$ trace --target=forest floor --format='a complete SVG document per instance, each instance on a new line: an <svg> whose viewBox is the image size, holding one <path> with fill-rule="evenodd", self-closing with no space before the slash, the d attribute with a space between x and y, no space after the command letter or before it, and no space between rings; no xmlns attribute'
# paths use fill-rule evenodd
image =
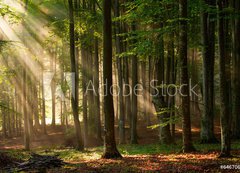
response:
<svg viewBox="0 0 240 173"><path fill-rule="evenodd" d="M89 173L87 172L95 173L102 172L106 173L111 172L115 173L122 172L171 172L183 172L187 173L192 172L240 172L240 157L236 157L240 155L240 142L233 142L233 151L232 153L234 157L228 159L224 158L218 158L220 144L208 144L204 145L195 143L195 145L197 152L186 154L178 153L181 149L181 144L171 145L148 144L144 145L119 145L118 147L123 156L123 159L113 160L101 159L101 155L103 151L102 147L87 148L83 153L70 148L43 148L35 149L30 152L27 152L21 149L8 150L8 153L14 158L23 160L27 160L32 152L43 155L56 155L66 163L62 168L51 169L46 172L53 173L84 172ZM220 167L227 165L235 165L236 169L230 168L224 169Z"/></svg>
<svg viewBox="0 0 240 173"><path fill-rule="evenodd" d="M124 159L112 160L101 159L101 155L103 151L103 147L99 146L95 146L92 144L82 153L71 148L71 130L67 130L67 135L64 135L63 130L61 127L52 128L48 127L48 135L36 135L32 141L31 145L32 149L30 153L23 150L23 139L18 137L9 139L0 139L0 151L3 150L8 153L14 158L23 160L27 160L30 156L32 152L44 155L58 155L58 157L66 162L66 165L61 168L51 169L47 171L51 173L60 172L68 173L69 172L89 172L93 173L104 172L108 173L109 172L162 172L211 172L240 172L240 146L240 141L234 141L232 146L233 152L232 151L233 157L228 159L224 158L218 158L220 150L220 144L199 144L199 125L194 125L192 130L193 130L194 145L198 152L187 154L181 154L181 132L180 128L176 128L176 138L179 140L173 145L164 145L158 144L158 130L146 128L142 122L139 126L139 145L119 145L118 147ZM235 169L231 168L223 169L225 165L236 165ZM220 132L218 126L216 126L216 133L218 137Z"/></svg>

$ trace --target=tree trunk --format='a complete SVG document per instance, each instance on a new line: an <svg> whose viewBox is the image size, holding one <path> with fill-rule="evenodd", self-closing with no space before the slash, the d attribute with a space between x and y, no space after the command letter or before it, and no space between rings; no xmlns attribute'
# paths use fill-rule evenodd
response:
<svg viewBox="0 0 240 173"><path fill-rule="evenodd" d="M23 107L24 123L24 144L25 150L29 151L30 149L30 141L29 124L29 120L27 108L27 92L26 94L27 90L27 76L25 67L23 67L23 87L22 85L23 92L23 96L22 101Z"/></svg>
<svg viewBox="0 0 240 173"><path fill-rule="evenodd" d="M143 90L142 94L143 102L142 106L143 116L145 120L146 124L146 126L149 126L150 124L149 115L148 117L147 110L147 105L143 103L147 103L148 102L147 97L147 93L146 78L146 72L147 74L146 67L146 61L142 61L141 64L141 75Z"/></svg>
<svg viewBox="0 0 240 173"><path fill-rule="evenodd" d="M52 55L55 56L53 57L51 57L51 72L54 73L54 76L51 82L51 86L52 102L52 126L54 127L56 124L56 114L55 116L56 112L56 97L55 95L56 91L55 76L56 69L54 67L56 66L53 64L56 64L56 59L53 60L53 58L56 56L54 51L53 53L52 51Z"/></svg>
<svg viewBox="0 0 240 173"><path fill-rule="evenodd" d="M163 35L159 35L158 38L159 41L157 49L158 53L157 57L157 61L155 66L156 70L157 82L156 84L158 89L160 92L161 93L153 93L155 96L156 94L158 95L153 97L153 101L155 108L156 109L160 127L159 128L159 140L161 143L168 144L172 143L170 128L169 117L170 119L170 113L161 113L162 109L167 109L168 107L167 103L165 102L164 97L162 94L165 88L162 86L163 87L159 87L164 81L164 74L165 70L164 65L164 44ZM166 78L166 82L169 83L170 75L170 71ZM168 61L169 67L170 65L170 58ZM162 23L161 25L161 29L163 27ZM166 99L167 101L167 96Z"/></svg>
<svg viewBox="0 0 240 173"><path fill-rule="evenodd" d="M215 22L213 18L215 17L214 15L209 13L209 12L204 11L202 15L202 27L203 49L203 101L204 105L203 110L203 114L201 120L201 142L204 143L213 143L217 142L217 141L214 134L214 70L215 48ZM205 2L209 7L214 8L215 8L216 2L215 0L211 1L212 2L205 0Z"/></svg>
<svg viewBox="0 0 240 173"><path fill-rule="evenodd" d="M220 157L229 157L230 155L231 140L230 133L230 121L229 102L229 97L227 88L226 71L226 51L225 46L226 40L225 36L226 36L224 24L224 18L225 16L223 12L223 8L225 7L224 0L218 0L219 16L218 37L219 35L219 52L220 58L219 62L220 82L220 101L221 109L220 113L221 127L221 152Z"/></svg>
<svg viewBox="0 0 240 173"><path fill-rule="evenodd" d="M121 156L117 149L115 140L114 127L114 113L113 102L113 98L111 94L112 78L112 33L111 12L111 1L107 0L104 0L103 3L103 79L104 83L107 83L107 85L104 85L104 114L105 118L104 141L104 152L102 157L107 159L112 158L121 158Z"/></svg>
<svg viewBox="0 0 240 173"><path fill-rule="evenodd" d="M180 7L180 19L181 17L179 31L180 29L179 48L179 56L181 72L181 84L185 86L180 89L182 89L181 94L181 107L182 115L183 135L183 151L184 153L191 152L195 150L192 143L191 125L190 110L190 101L189 92L188 63L187 51L188 47L187 32L187 20L186 20L188 16L187 7L187 1L185 0L180 0L179 9Z"/></svg>
<svg viewBox="0 0 240 173"><path fill-rule="evenodd" d="M34 95L33 100L33 107L34 119L34 123L36 128L39 129L40 125L39 119L39 115L38 102L38 95L37 84L33 84L33 97Z"/></svg>
<svg viewBox="0 0 240 173"><path fill-rule="evenodd" d="M45 135L47 134L46 125L46 115L45 100L45 93L44 80L44 76L43 74L44 72L42 72L42 86L41 84L42 88L42 118L41 123L43 135L44 133ZM41 70L43 71L43 69Z"/></svg>
<svg viewBox="0 0 240 173"><path fill-rule="evenodd" d="M129 61L127 56L125 57L123 57L123 70L124 74L123 77L124 93L124 113L126 118L124 119L127 119L129 123L129 126L131 126L131 105L130 88L128 87L129 85L129 66L128 68Z"/></svg>
<svg viewBox="0 0 240 173"><path fill-rule="evenodd" d="M93 83L93 75L92 71L93 63L93 55L90 49L91 49L90 46L87 50L87 78L88 78L87 82L88 86L87 91L88 98L87 96L88 102L88 106L89 112L88 119L89 137L93 138L94 137L96 133L95 118L94 102Z"/></svg>
<svg viewBox="0 0 240 173"><path fill-rule="evenodd" d="M8 137L7 136L7 132L6 123L6 109L4 108L3 107L1 112L3 117L2 122L2 129L4 138Z"/></svg>
<svg viewBox="0 0 240 173"><path fill-rule="evenodd" d="M84 59L88 58L86 56L86 50L83 48L81 48L81 60L82 76L82 99L83 115L84 131L84 143L85 141L84 145L86 146L88 142L88 117L87 113L88 115L87 102L87 97L88 97L86 92L87 87L86 84L87 86L86 69L86 60Z"/></svg>
<svg viewBox="0 0 240 173"><path fill-rule="evenodd" d="M131 102L132 100L131 107L131 140L131 144L137 144L138 142L137 137L137 127L138 113L137 96L138 94L136 88L137 90L138 80L138 60L136 55L135 54L132 58L131 64L132 76L132 87L131 85L132 91L132 97ZM136 26L135 22L132 26L132 31L135 32L136 30Z"/></svg>
<svg viewBox="0 0 240 173"><path fill-rule="evenodd" d="M76 149L78 150L82 150L84 149L84 145L82 136L79 118L78 109L78 86L79 82L78 69L78 64L76 63L75 50L74 25L74 21L73 4L72 0L68 0L69 10L69 17L70 23L69 27L70 41L70 52L71 64L72 80L72 88L71 101L72 109L74 120L75 129L76 133L76 138L77 144Z"/></svg>
<svg viewBox="0 0 240 173"><path fill-rule="evenodd" d="M240 35L240 21L239 17L236 17L236 14L239 12L240 8L240 2L237 0L232 0L232 7L234 10L234 18L232 23L233 33L233 55L232 62L233 66L232 73L232 105L233 103L232 115L233 129L232 127L233 138L238 139L240 139L240 113L239 115L240 111L240 39L239 41Z"/></svg>
<svg viewBox="0 0 240 173"><path fill-rule="evenodd" d="M176 68L175 54L174 49L174 41L175 40L171 39L170 48L171 46L171 73L170 71L171 75L171 84L176 84L176 73L177 75ZM175 142L175 96L172 96L170 99L170 109L171 109L170 113L171 119L173 122L171 124L171 128L172 142ZM170 91L172 95L174 95L175 89L173 88L172 87L171 91ZM174 38L174 33L169 34L171 35L170 38Z"/></svg>
<svg viewBox="0 0 240 173"><path fill-rule="evenodd" d="M116 50L117 58L117 62L118 86L118 94L119 112L119 142L120 144L124 144L125 142L125 118L123 100L123 83L122 78L123 80L122 69L122 59L123 58L119 57L119 54L123 53L122 42L121 37L118 35L121 33L120 22L118 21L115 22L116 41ZM119 0L115 0L114 8L115 16L116 18L120 16L119 4Z"/></svg>
<svg viewBox="0 0 240 173"><path fill-rule="evenodd" d="M95 136L98 141L102 141L101 130L101 119L100 106L100 102L99 85L100 82L99 77L99 46L99 42L97 37L95 37L94 42L94 51L95 49L94 58L94 67L95 65L94 72L94 88L96 92L95 94L94 92L94 96L95 114L95 120L96 130L96 134ZM97 15L96 10L96 2L94 2L93 7L95 17ZM97 28L96 29L97 31Z"/></svg>
<svg viewBox="0 0 240 173"><path fill-rule="evenodd" d="M98 91L99 87L99 60L98 43L98 38L95 38L95 57L94 61L95 69L94 73L95 73L94 87L96 92L95 95L94 101L95 105L95 117L96 133L96 137L98 141L102 141L101 132L101 122L100 105L100 96Z"/></svg>

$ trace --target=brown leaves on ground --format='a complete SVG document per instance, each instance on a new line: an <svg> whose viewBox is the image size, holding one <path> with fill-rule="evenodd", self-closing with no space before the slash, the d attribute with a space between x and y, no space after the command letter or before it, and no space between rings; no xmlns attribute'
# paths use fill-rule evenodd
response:
<svg viewBox="0 0 240 173"><path fill-rule="evenodd" d="M52 170L48 172L84 172L109 173L107 172L115 173L124 172L122 173L129 172L157 172L166 173L170 172L174 173L179 172L179 173L200 172L240 172L240 169L230 169L225 170L220 168L221 165L240 165L240 158L222 159L218 159L217 157L219 153L217 152L207 153L201 154L197 153L187 154L153 155L138 155L126 156L122 159L116 160L112 160L100 159L89 161L81 161L78 163L69 163L64 169Z"/></svg>

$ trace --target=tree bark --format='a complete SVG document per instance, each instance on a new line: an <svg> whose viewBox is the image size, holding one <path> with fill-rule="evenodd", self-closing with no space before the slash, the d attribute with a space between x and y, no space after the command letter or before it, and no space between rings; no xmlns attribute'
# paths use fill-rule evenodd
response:
<svg viewBox="0 0 240 173"><path fill-rule="evenodd" d="M54 64L56 63L55 56L56 56L55 54L55 50L52 52L51 52L53 56L52 55L50 62L51 60L51 72L54 73L54 76L51 82L51 86L52 102L52 126L54 127L56 124L56 114L55 116L56 112L56 97L55 95L56 91L55 76L56 69L54 68L55 66Z"/></svg>
<svg viewBox="0 0 240 173"><path fill-rule="evenodd" d="M77 144L76 149L81 151L82 150L84 149L84 144L81 131L81 127L80 124L78 110L79 112L78 105L78 83L79 85L78 67L76 61L75 51L75 47L74 22L73 3L72 0L68 0L69 10L69 17L70 23L69 27L70 41L70 52L71 64L72 80L72 87L71 102L73 115L75 128L76 138Z"/></svg>
<svg viewBox="0 0 240 173"><path fill-rule="evenodd" d="M24 123L24 144L25 150L29 151L30 149L30 141L29 124L29 120L27 108L27 92L26 94L27 90L27 76L25 66L23 69L23 87L22 85L23 91L23 96L22 101L23 107Z"/></svg>
<svg viewBox="0 0 240 173"><path fill-rule="evenodd" d="M88 118L87 101L87 97L88 97L86 92L87 86L86 87L87 82L86 73L86 64L85 59L87 58L86 56L86 52L84 48L81 48L81 60L82 76L82 99L83 115L84 131L84 145L86 146L88 142Z"/></svg>
<svg viewBox="0 0 240 173"><path fill-rule="evenodd" d="M203 114L201 120L201 142L204 143L213 143L217 142L216 138L214 134L214 70L215 48L215 25L214 16L213 14L209 14L209 12L204 11L202 15L202 27L203 49L203 101L204 105L203 110ZM206 0L204 1L210 8L214 8L216 4L216 0L210 1Z"/></svg>
<svg viewBox="0 0 240 173"><path fill-rule="evenodd" d="M188 63L187 50L188 46L187 31L187 19L188 15L187 8L187 0L181 0L179 1L180 15L180 19L181 17L179 31L180 29L179 48L179 56L181 72L181 84L183 85L184 84L186 86L182 87L181 96L181 107L182 115L183 135L183 152L185 153L195 151L195 148L193 147L192 140L191 128L190 107L189 87L188 68Z"/></svg>
<svg viewBox="0 0 240 173"><path fill-rule="evenodd" d="M220 58L219 62L220 82L220 101L221 109L220 113L221 127L221 152L220 157L229 157L230 155L231 146L230 127L230 120L229 101L229 97L227 88L226 71L226 49L225 45L226 39L225 35L226 36L224 24L224 18L225 16L223 10L225 6L224 1L225 0L218 0L219 16L218 36L219 38L219 52Z"/></svg>
<svg viewBox="0 0 240 173"><path fill-rule="evenodd" d="M131 63L132 77L132 87L131 85L132 91L131 108L131 140L131 144L136 144L138 143L137 134L137 127L138 111L137 96L138 94L136 88L137 90L138 80L138 60L136 55L133 55ZM136 30L136 23L132 24L132 31L135 32Z"/></svg>
<svg viewBox="0 0 240 173"><path fill-rule="evenodd" d="M118 35L121 34L121 29L120 22L118 21L115 22L116 41L117 66L118 82L118 94L119 112L119 142L120 144L124 144L125 142L125 118L123 100L123 85L122 64L122 59L123 58L119 57L119 54L123 53L122 41L120 36ZM119 0L115 0L114 8L115 16L116 18L120 16L119 4Z"/></svg>
<svg viewBox="0 0 240 173"><path fill-rule="evenodd" d="M102 141L101 130L101 121L100 104L100 95L98 91L99 87L99 82L100 84L99 77L99 43L98 38L95 38L94 43L95 54L94 55L94 64L95 68L94 73L94 87L96 92L94 96L95 98L94 97L95 111L95 116L96 134L96 138L98 141ZM96 12L96 5L94 2L94 14L97 15Z"/></svg>
<svg viewBox="0 0 240 173"><path fill-rule="evenodd" d="M236 17L236 14L239 12L240 8L240 2L237 0L232 0L232 7L234 10L234 15L232 24L233 32L233 51L232 56L233 54L232 61L233 66L232 73L232 117L233 126L232 128L233 138L238 139L240 139L240 113L239 115L240 111L240 39L239 41L240 35L240 21L239 17Z"/></svg>
<svg viewBox="0 0 240 173"><path fill-rule="evenodd" d="M108 0L104 0L103 3L103 79L104 83L107 83L107 85L104 85L104 107L105 125L104 134L104 152L102 157L107 159L112 158L121 158L121 156L117 149L115 140L114 127L114 113L113 102L113 98L111 94L112 78L112 33L111 12L111 7L112 3Z"/></svg>
<svg viewBox="0 0 240 173"><path fill-rule="evenodd" d="M45 102L45 94L44 81L43 76L44 78L43 73L44 73L42 68L42 86L41 84L42 88L42 118L41 123L43 135L44 133L45 135L47 134L46 125L46 110L45 105L46 107Z"/></svg>

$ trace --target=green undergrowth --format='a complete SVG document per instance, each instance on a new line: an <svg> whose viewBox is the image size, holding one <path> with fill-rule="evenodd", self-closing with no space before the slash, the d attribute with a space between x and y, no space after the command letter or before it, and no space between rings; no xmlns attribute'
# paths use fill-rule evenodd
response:
<svg viewBox="0 0 240 173"><path fill-rule="evenodd" d="M39 154L45 155L59 155L57 156L67 162L78 162L83 160L87 161L88 160L95 160L101 158L101 155L103 151L103 147L101 147L89 148L82 152L76 150L71 148L63 148L58 147L52 148L43 147L31 151L31 152L29 152L22 150L8 150L9 153L12 157L17 158L22 160L26 160L30 157L31 153L32 152ZM181 144L179 141L177 144L173 145L150 144L148 145L119 145L118 148L121 153L123 156L144 155L165 154L178 154L181 150ZM194 145L197 150L197 152L201 153L212 152L214 151L219 152L220 150L220 144L203 144L195 143ZM236 141L238 142L233 142L232 146L232 150L240 150L240 141Z"/></svg>

